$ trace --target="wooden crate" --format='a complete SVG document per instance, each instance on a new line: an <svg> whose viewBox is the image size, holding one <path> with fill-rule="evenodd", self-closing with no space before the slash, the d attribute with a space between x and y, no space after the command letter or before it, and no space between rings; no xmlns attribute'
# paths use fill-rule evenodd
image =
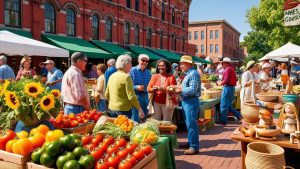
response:
<svg viewBox="0 0 300 169"><path fill-rule="evenodd" d="M27 163L30 159L30 156L24 156L7 152L2 150L0 150L0 169L26 169L26 161Z"/></svg>
<svg viewBox="0 0 300 169"><path fill-rule="evenodd" d="M55 168L50 168L37 164L36 164L32 162L27 162L27 169L53 169Z"/></svg>
<svg viewBox="0 0 300 169"><path fill-rule="evenodd" d="M166 126L159 126L159 130L161 134L171 134L171 135L175 133L176 133L177 126L173 124Z"/></svg>

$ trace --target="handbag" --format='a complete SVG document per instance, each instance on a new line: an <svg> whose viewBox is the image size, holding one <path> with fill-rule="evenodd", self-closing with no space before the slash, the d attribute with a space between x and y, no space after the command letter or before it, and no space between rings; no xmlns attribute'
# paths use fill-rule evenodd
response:
<svg viewBox="0 0 300 169"><path fill-rule="evenodd" d="M149 98L149 103L147 107L148 111L148 115L153 115L154 113L154 108L153 103L154 93L151 93L150 97Z"/></svg>
<svg viewBox="0 0 300 169"><path fill-rule="evenodd" d="M166 107L169 111L169 109L174 109L178 107L179 103L178 104L179 100L179 95L174 93L169 93L169 91L166 95Z"/></svg>

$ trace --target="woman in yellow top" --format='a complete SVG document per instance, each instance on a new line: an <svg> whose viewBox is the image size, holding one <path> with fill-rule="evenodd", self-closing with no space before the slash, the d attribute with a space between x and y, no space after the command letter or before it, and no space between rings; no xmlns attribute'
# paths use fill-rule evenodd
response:
<svg viewBox="0 0 300 169"><path fill-rule="evenodd" d="M129 74L128 74L132 66L132 58L127 54L123 55L121 55L117 58L116 65L117 72L113 73L110 77L108 81L107 87L105 93L105 97L108 101L108 106L109 112L111 116L125 115L129 118L131 118L132 113L131 112L131 108L134 107L139 111L139 114L140 118L144 118L144 113L140 106L136 95L134 91L133 82Z"/></svg>

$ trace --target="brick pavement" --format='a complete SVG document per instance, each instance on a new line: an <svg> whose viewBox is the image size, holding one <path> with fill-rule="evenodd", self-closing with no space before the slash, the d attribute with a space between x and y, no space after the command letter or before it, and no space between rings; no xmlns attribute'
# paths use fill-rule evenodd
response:
<svg viewBox="0 0 300 169"><path fill-rule="evenodd" d="M237 169L241 168L240 147L240 143L232 141L230 138L230 136L233 131L238 125L233 122L224 127L220 125L215 125L213 128L209 129L205 132L200 132L200 153L196 155L190 156L183 155L184 149L179 148L174 150L175 154L176 164L177 169L233 169ZM179 144L183 144L187 142L187 132L178 132L177 135Z"/></svg>

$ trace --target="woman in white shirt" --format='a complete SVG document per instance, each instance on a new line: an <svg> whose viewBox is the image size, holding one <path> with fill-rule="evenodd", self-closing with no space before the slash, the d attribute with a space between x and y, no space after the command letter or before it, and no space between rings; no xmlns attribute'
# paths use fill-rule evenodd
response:
<svg viewBox="0 0 300 169"><path fill-rule="evenodd" d="M256 61L249 61L246 66L246 71L242 74L241 85L240 97L241 101L241 105L242 105L246 102L254 102L254 84L252 83L256 83L255 76L254 72L256 71L255 62Z"/></svg>
<svg viewBox="0 0 300 169"><path fill-rule="evenodd" d="M104 112L105 110L106 112L106 100L104 95L105 91L105 79L104 74L107 68L105 64L98 64L97 67L97 73L99 76L97 80L97 85L93 86L94 92L94 97L97 96L99 100L95 99L97 103L98 111Z"/></svg>

